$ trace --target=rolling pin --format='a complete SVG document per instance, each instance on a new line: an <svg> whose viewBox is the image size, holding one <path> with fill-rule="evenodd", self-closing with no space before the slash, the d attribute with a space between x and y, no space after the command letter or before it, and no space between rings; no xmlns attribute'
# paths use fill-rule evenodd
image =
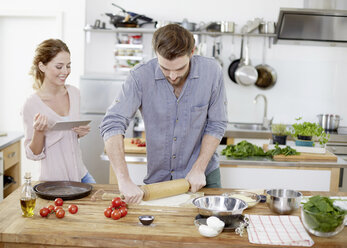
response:
<svg viewBox="0 0 347 248"><path fill-rule="evenodd" d="M189 182L185 179L175 179L177 180L173 180L162 182L145 185L143 185L139 188L143 189L144 195L142 200L145 201L157 199L172 196L181 194L185 193L189 190L190 186ZM103 193L102 200L110 200L119 195L107 193ZM122 199L122 194L121 197Z"/></svg>

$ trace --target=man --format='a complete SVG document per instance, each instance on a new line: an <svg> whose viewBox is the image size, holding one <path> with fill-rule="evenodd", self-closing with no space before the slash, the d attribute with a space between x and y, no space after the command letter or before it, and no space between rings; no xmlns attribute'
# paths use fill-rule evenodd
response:
<svg viewBox="0 0 347 248"><path fill-rule="evenodd" d="M139 203L143 196L143 192L130 178L125 160L123 136L127 127L138 109L141 111L145 124L147 151L147 175L144 180L145 183L152 183L182 178L186 178L190 184L190 191L195 192L204 187L220 187L220 176L218 156L215 152L225 131L227 120L227 107L225 89L222 70L219 65L214 59L193 55L194 49L194 39L191 33L177 24L170 24L159 29L154 33L152 43L157 57L143 64L137 66L132 70L123 87L121 93L108 110L100 126L100 130L105 142L106 151L117 178L119 188L127 203Z"/></svg>

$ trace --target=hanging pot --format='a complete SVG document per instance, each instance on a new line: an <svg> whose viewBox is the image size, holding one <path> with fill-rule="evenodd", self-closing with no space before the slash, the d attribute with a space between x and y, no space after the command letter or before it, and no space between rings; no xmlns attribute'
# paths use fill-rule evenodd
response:
<svg viewBox="0 0 347 248"><path fill-rule="evenodd" d="M237 83L244 86L249 86L255 84L258 78L258 73L256 69L252 66L249 58L248 49L248 38L245 47L245 58L241 58L241 60L238 67L235 72L235 78Z"/></svg>
<svg viewBox="0 0 347 248"><path fill-rule="evenodd" d="M263 60L262 64L258 65L255 67L258 73L258 78L255 84L258 88L264 89L268 89L272 88L275 84L277 80L277 74L275 70L270 66L266 64L265 65L265 60L266 54L265 56L266 50L266 37L264 37L263 48Z"/></svg>
<svg viewBox="0 0 347 248"><path fill-rule="evenodd" d="M237 84L235 77L235 73L239 65L240 61L243 56L243 46L244 38L242 35L241 42L241 47L240 58L232 61L228 68L228 74L230 78L233 82Z"/></svg>

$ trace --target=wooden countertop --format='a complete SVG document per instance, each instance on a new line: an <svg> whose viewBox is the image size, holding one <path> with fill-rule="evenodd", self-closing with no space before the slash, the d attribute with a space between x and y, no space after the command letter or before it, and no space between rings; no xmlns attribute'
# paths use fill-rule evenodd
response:
<svg viewBox="0 0 347 248"><path fill-rule="evenodd" d="M64 202L64 210L72 202L80 207L78 212L75 216L67 212L63 219L58 219L53 215L43 219L38 213L40 208L54 202L38 198L36 202L35 214L33 218L22 218L19 200L20 188L0 203L0 247L39 247L46 246L59 247L63 246L70 247L214 247L266 247L262 245L256 245L249 243L247 234L241 237L233 232L225 232L214 238L207 238L200 235L193 222L198 210L193 208L156 207L146 206L129 206L128 215L118 220L107 219L102 212L109 205L110 201L91 201L91 196L98 189L110 190L115 189L117 185L100 185L96 184L90 196L77 200ZM314 247L346 247L347 241L347 227L338 235L331 238L323 238L311 236L315 243ZM245 210L244 214L252 214L275 215L262 202L255 207ZM151 226L143 226L139 224L138 216L147 214L154 215L156 219ZM230 190L226 189L204 189L205 195L212 194L221 194ZM347 193L334 193L334 195L347 195ZM312 195L312 192L302 192L307 195ZM299 209L294 214L299 216ZM321 195L328 195L325 191Z"/></svg>

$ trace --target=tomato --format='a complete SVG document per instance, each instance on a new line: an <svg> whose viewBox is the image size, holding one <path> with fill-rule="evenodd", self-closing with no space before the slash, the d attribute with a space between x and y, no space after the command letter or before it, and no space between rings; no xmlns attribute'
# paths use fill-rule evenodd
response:
<svg viewBox="0 0 347 248"><path fill-rule="evenodd" d="M112 201L112 206L115 208L119 208L121 205L121 198L119 197L115 197Z"/></svg>
<svg viewBox="0 0 347 248"><path fill-rule="evenodd" d="M49 213L55 212L54 211L55 207L53 205L49 205L47 208L49 209Z"/></svg>
<svg viewBox="0 0 347 248"><path fill-rule="evenodd" d="M55 205L58 206L62 206L63 204L63 200L60 198L56 198L55 201Z"/></svg>
<svg viewBox="0 0 347 248"><path fill-rule="evenodd" d="M122 207L118 210L121 212L121 217L123 217L127 215L127 208L126 207Z"/></svg>
<svg viewBox="0 0 347 248"><path fill-rule="evenodd" d="M60 209L62 209L62 207L61 206L57 206L54 208L54 212L56 212Z"/></svg>
<svg viewBox="0 0 347 248"><path fill-rule="evenodd" d="M126 202L122 201L121 202L121 207L127 207L127 206Z"/></svg>
<svg viewBox="0 0 347 248"><path fill-rule="evenodd" d="M135 143L133 138L131 141L131 144L134 144Z"/></svg>
<svg viewBox="0 0 347 248"><path fill-rule="evenodd" d="M69 204L68 211L72 214L74 214L78 212L78 208L75 204L71 204L70 206Z"/></svg>
<svg viewBox="0 0 347 248"><path fill-rule="evenodd" d="M63 218L65 215L65 211L62 209L58 209L56 212L56 217L59 218Z"/></svg>
<svg viewBox="0 0 347 248"><path fill-rule="evenodd" d="M47 207L43 207L42 210L41 208L39 212L42 217L47 217L50 212L50 211Z"/></svg>
<svg viewBox="0 0 347 248"><path fill-rule="evenodd" d="M110 218L111 218L111 214L113 210L109 208L106 208L104 211L104 213L105 217Z"/></svg>
<svg viewBox="0 0 347 248"><path fill-rule="evenodd" d="M121 212L117 209L116 209L112 211L111 215L112 219L117 220L121 218Z"/></svg>

